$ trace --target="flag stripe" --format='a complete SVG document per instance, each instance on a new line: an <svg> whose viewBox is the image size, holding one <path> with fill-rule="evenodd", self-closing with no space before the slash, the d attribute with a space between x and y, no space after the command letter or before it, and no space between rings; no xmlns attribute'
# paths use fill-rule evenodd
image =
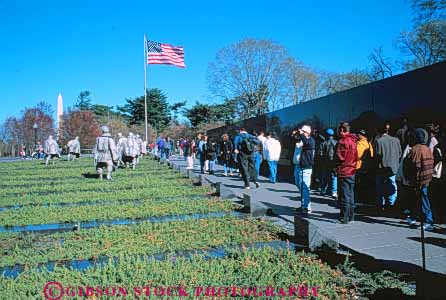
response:
<svg viewBox="0 0 446 300"><path fill-rule="evenodd" d="M185 53L182 51L176 51L168 49L162 49L163 52L161 53L168 53L170 54L181 55Z"/></svg>
<svg viewBox="0 0 446 300"><path fill-rule="evenodd" d="M159 45L163 48L175 50L184 51L184 48L181 46L174 46L167 44L161 44Z"/></svg>
<svg viewBox="0 0 446 300"><path fill-rule="evenodd" d="M185 64L182 62L177 62L169 60L165 60L161 59L162 60L151 59L153 60L149 60L149 63L153 63L157 62L158 63L163 62L173 64Z"/></svg>
<svg viewBox="0 0 446 300"><path fill-rule="evenodd" d="M184 64L184 61L180 61L168 59L157 59L152 58L148 59L148 61L149 65L152 62L158 61L159 63L159 61L172 62L170 63Z"/></svg>
<svg viewBox="0 0 446 300"><path fill-rule="evenodd" d="M182 52L185 50L182 48L176 48L167 46L161 45L161 47L163 50L167 50L177 52Z"/></svg>
<svg viewBox="0 0 446 300"><path fill-rule="evenodd" d="M150 53L153 54L159 54L173 56L184 56L184 53L177 53L168 51L164 51L161 53Z"/></svg>
<svg viewBox="0 0 446 300"><path fill-rule="evenodd" d="M158 63L163 62L171 64L184 64L184 62L179 62L168 60L160 60L152 59L154 60L149 60L148 62L149 64L157 62Z"/></svg>
<svg viewBox="0 0 446 300"><path fill-rule="evenodd" d="M161 65L173 65L177 67L184 68L187 66L183 65L178 65L174 64L160 63L152 63L150 64Z"/></svg>
<svg viewBox="0 0 446 300"><path fill-rule="evenodd" d="M184 63L178 64L180 63L175 63L163 61L152 61L148 64L157 64L168 65L172 65L180 67L185 67L185 64Z"/></svg>
<svg viewBox="0 0 446 300"><path fill-rule="evenodd" d="M164 53L150 53L150 56L168 56L175 57L184 58L184 55L180 55L174 54L167 55Z"/></svg>
<svg viewBox="0 0 446 300"><path fill-rule="evenodd" d="M185 60L182 58L169 57L161 56L151 56L147 58L150 59L168 59L180 62L182 62Z"/></svg>

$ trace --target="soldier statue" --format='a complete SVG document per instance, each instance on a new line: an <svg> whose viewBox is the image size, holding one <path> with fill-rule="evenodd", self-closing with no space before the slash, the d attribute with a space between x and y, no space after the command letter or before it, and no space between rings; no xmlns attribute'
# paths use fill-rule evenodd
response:
<svg viewBox="0 0 446 300"><path fill-rule="evenodd" d="M146 154L147 156L147 144L148 144L146 140L145 139L142 143L141 148L141 155L142 159Z"/></svg>
<svg viewBox="0 0 446 300"><path fill-rule="evenodd" d="M110 180L112 179L112 174L114 167L114 163L118 161L118 156L116 147L115 142L111 136L109 129L106 125L101 127L102 135L96 139L96 144L94 148L94 158L96 166L97 173L99 174L99 177L102 181L103 177L104 169L108 170L107 171L107 179Z"/></svg>
<svg viewBox="0 0 446 300"><path fill-rule="evenodd" d="M136 163L139 164L140 158L142 153L142 149L143 141L139 134L137 134L135 139L136 141L137 146L137 150Z"/></svg>
<svg viewBox="0 0 446 300"><path fill-rule="evenodd" d="M125 150L126 160L127 162L132 163L132 167L135 171L136 167L137 156L139 152L137 142L134 135L130 132L127 139L127 142Z"/></svg>
<svg viewBox="0 0 446 300"><path fill-rule="evenodd" d="M59 146L56 141L56 140L53 139L53 136L49 136L49 137L45 142L45 152L47 156L46 157L45 165L48 165L50 159L52 160L53 166L55 162L55 159L60 157L60 151Z"/></svg>
<svg viewBox="0 0 446 300"><path fill-rule="evenodd" d="M119 167L122 163L125 167L125 150L127 142L127 138L122 135L122 133L118 133L117 149L118 153L118 165Z"/></svg>
<svg viewBox="0 0 446 300"><path fill-rule="evenodd" d="M69 149L68 160L69 161L70 161L72 157L73 159L74 160L80 157L80 146L79 137L77 136L76 135L75 139L69 141L67 145L68 149Z"/></svg>

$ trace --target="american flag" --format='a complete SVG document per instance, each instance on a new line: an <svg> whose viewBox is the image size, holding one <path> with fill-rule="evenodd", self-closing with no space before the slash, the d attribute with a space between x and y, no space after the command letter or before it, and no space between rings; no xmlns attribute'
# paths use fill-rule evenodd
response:
<svg viewBox="0 0 446 300"><path fill-rule="evenodd" d="M184 51L183 47L179 46L174 46L167 44L163 44L156 42L148 40L147 43L147 64L164 64L173 65L184 68L185 67L184 58Z"/></svg>

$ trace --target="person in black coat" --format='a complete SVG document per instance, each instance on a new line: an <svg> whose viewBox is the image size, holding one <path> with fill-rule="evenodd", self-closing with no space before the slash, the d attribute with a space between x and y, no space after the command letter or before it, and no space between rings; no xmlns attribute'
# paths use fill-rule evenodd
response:
<svg viewBox="0 0 446 300"><path fill-rule="evenodd" d="M205 156L207 161L208 159L209 163L209 174L214 174L215 168L216 159L217 155L216 148L216 143L214 140L210 139L208 139L206 148L205 149Z"/></svg>
<svg viewBox="0 0 446 300"><path fill-rule="evenodd" d="M234 149L232 141L229 138L228 134L224 134L222 135L222 139L220 142L220 158L222 165L223 163L224 171L224 176L228 176L228 167L230 172L230 176L233 176L233 172L232 167L234 165L234 161L233 151Z"/></svg>

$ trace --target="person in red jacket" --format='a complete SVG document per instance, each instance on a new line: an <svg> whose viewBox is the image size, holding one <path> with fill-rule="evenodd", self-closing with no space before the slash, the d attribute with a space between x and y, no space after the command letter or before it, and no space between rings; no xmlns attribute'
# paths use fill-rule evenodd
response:
<svg viewBox="0 0 446 300"><path fill-rule="evenodd" d="M358 158L357 149L357 138L354 134L350 133L350 123L342 122L339 127L339 140L336 147L336 170L338 178L338 201L340 212L339 221L345 224L354 220L354 208L355 206L354 195L355 175Z"/></svg>

